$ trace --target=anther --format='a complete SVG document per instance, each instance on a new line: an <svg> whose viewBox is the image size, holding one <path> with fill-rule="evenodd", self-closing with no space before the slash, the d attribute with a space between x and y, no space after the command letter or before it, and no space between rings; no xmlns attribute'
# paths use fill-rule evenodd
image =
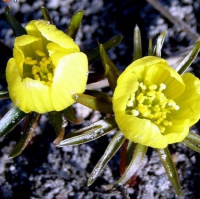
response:
<svg viewBox="0 0 200 199"><path fill-rule="evenodd" d="M157 85L150 85L149 88L151 90L156 90L157 89Z"/></svg>
<svg viewBox="0 0 200 199"><path fill-rule="evenodd" d="M47 57L43 57L42 60L44 63L47 59Z"/></svg>
<svg viewBox="0 0 200 199"><path fill-rule="evenodd" d="M152 107L152 110L156 112L159 112L160 110L160 109L159 105L154 105L156 106Z"/></svg>
<svg viewBox="0 0 200 199"><path fill-rule="evenodd" d="M50 82L53 78L53 77L52 73L48 73L47 76L49 81L50 79Z"/></svg>
<svg viewBox="0 0 200 199"><path fill-rule="evenodd" d="M35 74L34 77L35 80L40 80L40 79L39 75Z"/></svg>
<svg viewBox="0 0 200 199"><path fill-rule="evenodd" d="M162 83L160 85L159 91L162 91L166 89L166 85Z"/></svg>
<svg viewBox="0 0 200 199"><path fill-rule="evenodd" d="M38 68L35 64L32 68L32 74L34 75L38 72Z"/></svg>
<svg viewBox="0 0 200 199"><path fill-rule="evenodd" d="M154 96L156 92L155 90L150 90L152 91L147 92L147 96Z"/></svg>
<svg viewBox="0 0 200 199"><path fill-rule="evenodd" d="M134 116L138 116L139 115L139 111L135 109L132 110L132 115Z"/></svg>
<svg viewBox="0 0 200 199"><path fill-rule="evenodd" d="M29 61L33 59L31 57L27 57L26 56L25 60Z"/></svg>
<svg viewBox="0 0 200 199"><path fill-rule="evenodd" d="M139 85L143 90L146 90L146 86L141 82Z"/></svg>
<svg viewBox="0 0 200 199"><path fill-rule="evenodd" d="M128 108L129 107L133 106L133 101L129 100L127 103Z"/></svg>
<svg viewBox="0 0 200 199"><path fill-rule="evenodd" d="M31 61L26 60L25 63L28 65L36 65L37 64L37 60L29 60Z"/></svg>
<svg viewBox="0 0 200 199"><path fill-rule="evenodd" d="M51 63L52 62L48 59L46 60L45 61L45 62L47 65Z"/></svg>
<svg viewBox="0 0 200 199"><path fill-rule="evenodd" d="M159 128L162 134L165 130L165 127L164 127L160 125L158 125Z"/></svg>
<svg viewBox="0 0 200 199"><path fill-rule="evenodd" d="M47 55L43 52L39 50L36 50L36 54L41 57L43 57Z"/></svg>

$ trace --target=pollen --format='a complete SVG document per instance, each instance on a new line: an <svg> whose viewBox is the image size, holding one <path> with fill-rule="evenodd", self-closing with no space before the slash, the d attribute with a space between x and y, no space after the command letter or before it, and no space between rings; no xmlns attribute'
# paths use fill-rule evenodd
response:
<svg viewBox="0 0 200 199"><path fill-rule="evenodd" d="M32 66L30 78L34 79L35 80L41 81L44 85L51 86L53 81L53 77L55 69L55 67L52 62L51 58L42 51L41 50L37 50L35 51L34 60L31 56L27 56L24 61L24 70L26 70Z"/></svg>
<svg viewBox="0 0 200 199"><path fill-rule="evenodd" d="M132 115L132 116L141 118L142 119L148 119L152 122L157 125L160 130L161 133L164 133L167 126L172 126L172 121L169 120L168 117L171 112L179 110L180 108L176 103L174 100L168 98L163 91L167 89L167 87L163 82L159 85L154 84L146 85L142 82L140 82L139 85L138 90L134 93L130 94L130 96L127 102L126 109L126 114Z"/></svg>

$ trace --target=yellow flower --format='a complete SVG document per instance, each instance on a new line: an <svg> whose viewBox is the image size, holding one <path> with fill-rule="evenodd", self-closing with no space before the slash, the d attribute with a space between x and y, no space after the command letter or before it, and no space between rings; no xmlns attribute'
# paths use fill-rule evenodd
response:
<svg viewBox="0 0 200 199"><path fill-rule="evenodd" d="M164 59L152 56L148 56L135 61L129 65L123 73L119 77L113 98L113 105L116 121L120 129L126 137L134 142L144 145L156 148L165 148L169 144L180 142L186 137L189 131L189 127L198 121L200 117L200 80L191 74L187 73L181 76L172 68L168 64Z"/></svg>
<svg viewBox="0 0 200 199"><path fill-rule="evenodd" d="M76 43L68 36L63 32L59 30L53 25L49 24L47 21L35 20L29 23L26 27L27 34L16 38L14 45L14 53L13 58L10 59L7 65L6 72L6 76L8 84L8 88L10 97L13 102L18 108L27 113L33 111L40 113L43 113L55 110L59 111L73 104L76 101L71 97L76 93L83 93L85 89L86 85L88 69L88 62L85 54L81 53Z"/></svg>

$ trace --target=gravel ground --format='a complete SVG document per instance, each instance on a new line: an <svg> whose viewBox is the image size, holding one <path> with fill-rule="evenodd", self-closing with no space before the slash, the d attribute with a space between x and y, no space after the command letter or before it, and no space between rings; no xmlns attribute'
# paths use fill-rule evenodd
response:
<svg viewBox="0 0 200 199"><path fill-rule="evenodd" d="M16 127L13 132L0 141L0 198L5 199L76 199L92 199L100 198L107 199L124 198L120 192L109 194L104 193L107 184L111 184L119 178L119 153L111 160L95 183L91 187L87 187L87 179L92 169L103 153L112 136L111 134L100 139L88 144L72 147L58 148L52 144L55 137L55 133L46 116L47 115L43 115L34 137L26 150L20 156L13 159L7 158L13 147L20 138L21 126ZM143 41L144 55L147 51L148 37L154 38L162 31L167 30L167 34L162 56L168 59L178 51L195 43L192 39L162 16L143 0L128 1L112 0L108 1L96 0L87 0L75 1L71 0L29 1L17 1L17 3L11 1L7 3L18 20L24 25L29 21L33 19L42 19L42 12L39 10L40 6L45 6L50 12L50 14L58 28L65 30L72 14L84 8L85 13L82 25L77 37L76 41L84 52L87 52L97 45L97 41L104 42L110 38L117 34L122 34L124 38L121 44L110 52L110 57L118 67L122 70L132 61L132 37L135 24L139 24ZM154 150L149 149L141 167L137 172L136 183L133 187L126 187L127 191L131 198L144 199L174 199L178 198L175 194L160 162L157 154ZM183 195L180 199L200 199L200 192L198 187L198 183L200 179L200 155L192 151L181 144L177 144L170 147L173 159L177 167L183 191ZM173 15L183 20L199 33L199 13L200 1L194 0L160 0L168 9ZM14 38L3 14L6 3L0 0L0 39L12 48ZM74 107L78 115L85 118L83 126L87 125L101 118L100 114L78 104L77 103ZM10 100L0 101L0 115L2 115L11 107ZM195 62L193 66L193 70L198 77L200 77L199 63ZM101 68L101 62L96 62L90 69L98 71L99 65ZM66 129L67 132L82 126L75 127L70 124ZM199 123L194 127L194 131L199 132ZM2 83L1 88L6 87Z"/></svg>

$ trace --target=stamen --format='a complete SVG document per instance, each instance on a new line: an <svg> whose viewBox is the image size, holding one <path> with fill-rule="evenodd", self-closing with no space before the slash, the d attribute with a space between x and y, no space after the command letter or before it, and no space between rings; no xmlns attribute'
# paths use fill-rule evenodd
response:
<svg viewBox="0 0 200 199"><path fill-rule="evenodd" d="M25 60L25 63L28 65L36 65L37 64L37 60Z"/></svg>
<svg viewBox="0 0 200 199"><path fill-rule="evenodd" d="M28 65L32 66L32 70L31 68L32 74L34 76L30 77L34 79L40 81L45 85L51 86L53 81L53 77L55 69L55 67L52 63L51 58L47 56L46 55L43 51L39 50L34 51L37 52L35 53L40 57L36 60L33 60L32 57L26 57L24 61L25 67L26 70L26 65Z"/></svg>
<svg viewBox="0 0 200 199"><path fill-rule="evenodd" d="M39 50L36 50L36 54L39 56L43 57L47 55L43 52Z"/></svg>
<svg viewBox="0 0 200 199"><path fill-rule="evenodd" d="M27 58L25 60L29 61L33 59L30 57L26 57Z"/></svg>
<svg viewBox="0 0 200 199"><path fill-rule="evenodd" d="M134 109L132 111L132 115L136 117L137 116L139 115L139 111Z"/></svg>
<svg viewBox="0 0 200 199"><path fill-rule="evenodd" d="M147 96L154 96L156 92L155 90L150 90L152 91L147 92Z"/></svg>
<svg viewBox="0 0 200 199"><path fill-rule="evenodd" d="M142 82L138 85L140 86L142 90L146 90L146 87Z"/></svg>
<svg viewBox="0 0 200 199"><path fill-rule="evenodd" d="M179 110L181 108L177 105L176 104L174 108L176 109L174 110Z"/></svg>
<svg viewBox="0 0 200 199"><path fill-rule="evenodd" d="M43 57L42 60L44 63L47 59L47 57Z"/></svg>
<svg viewBox="0 0 200 199"><path fill-rule="evenodd" d="M159 129L160 129L161 133L164 133L165 129L166 128L160 125L158 125Z"/></svg>
<svg viewBox="0 0 200 199"><path fill-rule="evenodd" d="M180 108L176 103L174 100L170 99L167 98L163 92L163 90L167 89L167 86L163 83L162 83L158 86L154 84L149 84L148 82L148 86L144 85L144 83L140 81L138 91L134 93L130 94L130 98L127 102L127 108L126 113L131 115L135 117L144 118L151 120L153 123L157 125L160 130L161 133L165 133L164 132L167 126L172 126L172 122L168 120L168 116L172 111L176 111L180 109Z"/></svg>
<svg viewBox="0 0 200 199"><path fill-rule="evenodd" d="M158 90L162 91L166 89L166 85L162 83L160 85L160 89Z"/></svg>
<svg viewBox="0 0 200 199"><path fill-rule="evenodd" d="M129 100L127 103L128 108L129 107L133 106L133 101Z"/></svg>
<svg viewBox="0 0 200 199"><path fill-rule="evenodd" d="M39 80L40 82L40 78L39 75L35 74L34 77L35 80Z"/></svg>
<svg viewBox="0 0 200 199"><path fill-rule="evenodd" d="M156 90L157 89L157 85L150 85L149 88L151 90Z"/></svg>
<svg viewBox="0 0 200 199"><path fill-rule="evenodd" d="M152 107L152 110L156 112L159 112L160 110L160 109L159 105L154 105L156 106Z"/></svg>
<svg viewBox="0 0 200 199"><path fill-rule="evenodd" d="M35 75L38 71L37 66L35 64L32 68L32 74Z"/></svg>
<svg viewBox="0 0 200 199"><path fill-rule="evenodd" d="M48 80L52 81L53 77L52 73L49 73L47 74Z"/></svg>
<svg viewBox="0 0 200 199"><path fill-rule="evenodd" d="M166 126L169 126L170 124L171 123L167 120L163 120L163 124Z"/></svg>
<svg viewBox="0 0 200 199"><path fill-rule="evenodd" d="M135 94L131 94L130 96L130 100L133 101L135 100Z"/></svg>
<svg viewBox="0 0 200 199"><path fill-rule="evenodd" d="M137 98L138 102L141 104L144 102L145 98L146 97L142 94L144 93L140 93Z"/></svg>

